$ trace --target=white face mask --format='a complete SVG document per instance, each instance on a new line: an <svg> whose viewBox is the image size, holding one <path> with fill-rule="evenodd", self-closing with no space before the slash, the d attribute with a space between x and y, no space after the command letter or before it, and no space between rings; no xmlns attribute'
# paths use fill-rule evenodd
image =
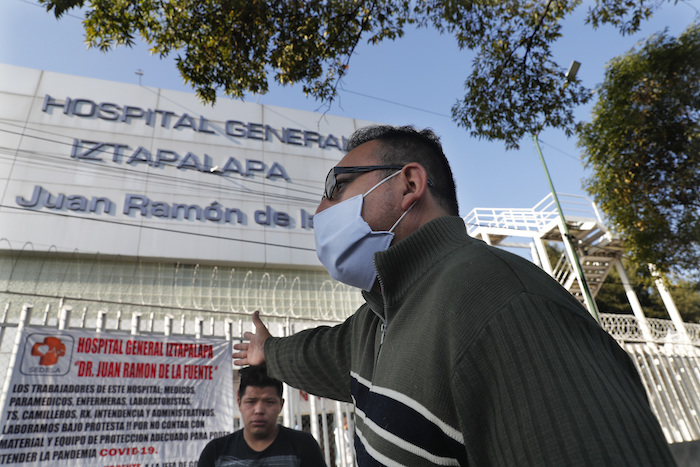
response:
<svg viewBox="0 0 700 467"><path fill-rule="evenodd" d="M314 216L314 232L317 256L328 271L332 278L349 285L370 291L376 279L377 273L374 266L373 257L376 252L387 250L394 237L393 230L414 205L409 207L394 224L389 231L373 231L361 215L364 198L376 188L399 173L398 171L382 180L364 194L360 194L330 207Z"/></svg>

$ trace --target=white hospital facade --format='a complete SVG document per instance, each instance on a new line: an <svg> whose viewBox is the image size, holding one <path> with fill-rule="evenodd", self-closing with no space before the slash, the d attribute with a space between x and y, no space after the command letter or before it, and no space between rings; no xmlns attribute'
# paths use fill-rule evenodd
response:
<svg viewBox="0 0 700 467"><path fill-rule="evenodd" d="M222 335L221 324L226 318L235 329L253 309L286 328L297 322L313 323L338 322L353 312L362 299L357 291L332 280L315 257L312 217L319 201L326 172L343 156L345 142L354 130L371 122L219 98L215 106L201 105L196 95L5 65L0 65L0 188L0 302L12 317L26 301L34 305L34 319L55 320L62 308L73 310L69 319L108 323L109 328L158 332L170 322L175 333ZM200 329L189 328L192 317L199 317Z"/></svg>

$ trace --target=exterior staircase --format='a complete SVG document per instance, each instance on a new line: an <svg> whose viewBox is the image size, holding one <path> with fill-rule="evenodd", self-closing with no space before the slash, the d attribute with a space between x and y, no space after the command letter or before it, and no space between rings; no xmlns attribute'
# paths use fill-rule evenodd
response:
<svg viewBox="0 0 700 467"><path fill-rule="evenodd" d="M527 248L532 251L533 261L548 272L585 305L585 301L581 285L577 279L571 259L565 248L556 264L552 265L544 246L545 242L564 243L564 235L556 205L551 194L532 208L508 208L504 209L478 208L473 210L464 218L469 234L492 245L510 248ZM569 233L591 293L594 299L611 269L623 254L622 242L605 227L601 216L595 205L584 197L574 195L558 194L564 212Z"/></svg>

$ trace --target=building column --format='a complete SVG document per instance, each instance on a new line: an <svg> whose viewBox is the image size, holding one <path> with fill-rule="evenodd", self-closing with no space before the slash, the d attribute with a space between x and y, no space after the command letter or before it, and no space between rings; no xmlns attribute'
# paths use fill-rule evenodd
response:
<svg viewBox="0 0 700 467"><path fill-rule="evenodd" d="M632 286L620 259L616 257L614 264L622 282L626 295L639 326L645 341L649 342L653 342L653 337L649 328L648 322L642 308L635 291Z"/></svg>

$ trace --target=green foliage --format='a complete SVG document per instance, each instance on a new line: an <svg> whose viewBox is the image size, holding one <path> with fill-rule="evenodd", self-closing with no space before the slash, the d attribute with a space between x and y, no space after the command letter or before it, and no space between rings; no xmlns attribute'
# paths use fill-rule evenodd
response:
<svg viewBox="0 0 700 467"><path fill-rule="evenodd" d="M685 322L700 323L700 283L695 283L685 280L680 280L670 286L670 292L677 307Z"/></svg>
<svg viewBox="0 0 700 467"><path fill-rule="evenodd" d="M645 315L650 318L670 319L651 277L646 267L638 267L623 257L623 265ZM612 268L596 296L596 302L601 313L622 314L632 314L633 312L625 291L624 286L616 268Z"/></svg>
<svg viewBox="0 0 700 467"><path fill-rule="evenodd" d="M675 40L664 34L652 36L638 51L634 50L613 60L608 64L605 81L598 89L599 99L593 110L593 121L579 127L579 145L584 148L584 161L594 174L585 181L586 188L609 218L637 264L654 264L662 275L671 271L697 274L700 254L700 25L694 24Z"/></svg>
<svg viewBox="0 0 700 467"><path fill-rule="evenodd" d="M645 315L649 318L670 319L662 300L644 267L635 268L631 263L623 259L624 266ZM700 283L695 283L682 279L672 281L667 281L666 285L670 292L676 306L685 322L700 323ZM632 310L628 300L620 277L616 270L612 268L596 297L596 302L601 313L622 314L633 314Z"/></svg>
<svg viewBox="0 0 700 467"><path fill-rule="evenodd" d="M471 131L472 135L491 140L503 140L507 148L515 148L523 136L537 133L545 127L563 128L568 136L574 124L573 107L589 101L591 93L575 80L564 86L564 70L552 60L551 46L561 35L561 21L581 2L573 1L527 2L474 2L473 8L467 8L457 23L440 18L434 18L436 28L442 27L456 34L460 46L478 50L473 63L473 68L465 83L466 95L452 107L453 120Z"/></svg>
<svg viewBox="0 0 700 467"><path fill-rule="evenodd" d="M454 120L477 137L503 141L507 148L517 148L521 138L547 127L562 128L568 135L573 131L575 106L590 99L592 93L575 80L563 86L564 69L552 59L551 45L561 36L561 22L580 4L582 0L427 0L416 2L409 0L377 0L370 2L354 0L309 0L291 1L269 0L38 0L58 17L75 7L86 7L85 31L87 44L106 52L116 45L132 45L137 35L150 45L152 53L164 57L175 53L179 72L204 102L214 103L218 89L228 96L241 97L247 92L266 93L271 78L282 84L300 83L308 95L328 103L335 98L339 81L347 72L353 52L361 40L371 44L401 38L406 27L433 27L442 32L454 34L459 47L477 51L472 70L465 82L466 95L451 108ZM636 31L642 19L648 17L664 0L650 6L643 0L596 0L585 20L594 27L606 23L614 24L624 34Z"/></svg>
<svg viewBox="0 0 700 467"><path fill-rule="evenodd" d="M611 269L607 277L603 283L595 298L598 309L600 313L613 314L632 314L633 312L627 299L626 294L618 273L615 269Z"/></svg>

